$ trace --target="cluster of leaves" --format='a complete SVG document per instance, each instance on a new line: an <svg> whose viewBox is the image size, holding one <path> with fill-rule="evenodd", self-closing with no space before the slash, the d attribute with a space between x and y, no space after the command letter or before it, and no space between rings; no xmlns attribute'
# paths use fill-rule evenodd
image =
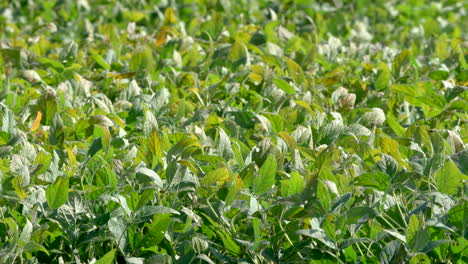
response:
<svg viewBox="0 0 468 264"><path fill-rule="evenodd" d="M75 0L0 1L0 263L380 263L468 263L468 126L468 69L467 2L451 0L370 1L193 0L189 1Z"/></svg>

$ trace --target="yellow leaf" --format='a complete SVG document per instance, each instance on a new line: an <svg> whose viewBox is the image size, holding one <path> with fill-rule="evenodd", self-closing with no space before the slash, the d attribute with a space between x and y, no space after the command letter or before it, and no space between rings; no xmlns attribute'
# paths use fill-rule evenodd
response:
<svg viewBox="0 0 468 264"><path fill-rule="evenodd" d="M164 23L167 24L173 24L177 22L177 18L173 9L172 8L168 8L165 10L164 19Z"/></svg>
<svg viewBox="0 0 468 264"><path fill-rule="evenodd" d="M155 129L153 129L150 134L149 138L148 139L148 148L151 159L156 156L157 158L161 158L163 154L161 141L159 135L158 131Z"/></svg>
<svg viewBox="0 0 468 264"><path fill-rule="evenodd" d="M125 20L129 20L133 22L138 22L144 19L146 15L144 13L136 11L124 11L123 16Z"/></svg>
<svg viewBox="0 0 468 264"><path fill-rule="evenodd" d="M108 77L112 77L116 79L127 79L132 77L137 74L135 73L137 72L129 72L127 73L108 73L107 75Z"/></svg>
<svg viewBox="0 0 468 264"><path fill-rule="evenodd" d="M259 65L252 65L251 67L251 71L252 71L249 76L250 79L254 82L258 84L262 82L263 80L264 74L264 70L263 66Z"/></svg>
<svg viewBox="0 0 468 264"><path fill-rule="evenodd" d="M206 120L206 124L210 126L218 125L219 124L223 122L223 119L219 117L216 113L212 112L208 117Z"/></svg>
<svg viewBox="0 0 468 264"><path fill-rule="evenodd" d="M200 92L199 88L193 87L191 88L190 88L187 90L193 93L199 93Z"/></svg>
<svg viewBox="0 0 468 264"><path fill-rule="evenodd" d="M243 43L238 40L236 40L233 44L229 55L229 59L235 62L247 56L248 52L246 47Z"/></svg>
<svg viewBox="0 0 468 264"><path fill-rule="evenodd" d="M207 185L211 185L215 183L219 184L217 185L221 185L223 184L231 179L231 175L230 171L226 168L222 167L224 168L219 168L215 170L210 172L206 175L204 177L201 182L202 184Z"/></svg>
<svg viewBox="0 0 468 264"><path fill-rule="evenodd" d="M380 139L380 143L381 151L386 154L390 155L397 160L398 164L401 166L407 166L407 164L402 158L401 154L399 150L399 146L398 142L387 136L382 136Z"/></svg>
<svg viewBox="0 0 468 264"><path fill-rule="evenodd" d="M125 123L124 122L119 116L115 115L113 116L109 116L109 120L110 119L114 122L121 127L125 127Z"/></svg>
<svg viewBox="0 0 468 264"><path fill-rule="evenodd" d="M235 182L234 180L236 186L237 187L235 187L237 191L240 191L243 187L244 185L242 180L240 176L238 175L240 174L236 174L235 177Z"/></svg>
<svg viewBox="0 0 468 264"><path fill-rule="evenodd" d="M167 36L167 32L165 31L162 31L158 32L158 33L156 37L156 46L159 47L165 44L166 42Z"/></svg>
<svg viewBox="0 0 468 264"><path fill-rule="evenodd" d="M30 131L35 131L40 125L40 124L42 117L42 112L39 111L36 116L36 118L32 126L31 127Z"/></svg>
<svg viewBox="0 0 468 264"><path fill-rule="evenodd" d="M295 149L297 145L295 139L288 134L287 132L283 131L282 131L278 133L281 138L288 144L292 151L293 150Z"/></svg>
<svg viewBox="0 0 468 264"><path fill-rule="evenodd" d="M321 82L326 86L330 86L341 81L341 80L345 74L345 71L340 66L332 71L326 74L324 78L321 79Z"/></svg>
<svg viewBox="0 0 468 264"><path fill-rule="evenodd" d="M69 165L72 167L77 167L78 165L75 154L73 152L70 148L65 148L65 149L67 153Z"/></svg>

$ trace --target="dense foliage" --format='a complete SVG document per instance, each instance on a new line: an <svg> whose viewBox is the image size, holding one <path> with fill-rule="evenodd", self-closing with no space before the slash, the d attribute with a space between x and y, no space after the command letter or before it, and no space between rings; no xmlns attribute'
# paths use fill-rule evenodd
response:
<svg viewBox="0 0 468 264"><path fill-rule="evenodd" d="M59 0L0 0L0 263L434 263L468 263L468 91L468 2L452 0L438 1L422 0L401 1L341 0L332 1L228 0L155 1L145 0Z"/></svg>

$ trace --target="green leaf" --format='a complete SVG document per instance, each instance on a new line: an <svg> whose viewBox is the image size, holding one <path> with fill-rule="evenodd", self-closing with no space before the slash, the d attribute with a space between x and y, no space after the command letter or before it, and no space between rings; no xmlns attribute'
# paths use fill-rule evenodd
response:
<svg viewBox="0 0 468 264"><path fill-rule="evenodd" d="M111 142L111 136L110 132L108 128L104 126L95 124L97 125L94 125L94 130L93 137L96 138L101 138L102 142L101 143L104 149L107 151L109 150Z"/></svg>
<svg viewBox="0 0 468 264"><path fill-rule="evenodd" d="M294 89L288 82L283 79L278 78L274 78L273 80L272 78L273 83L277 86L276 87L282 90L288 94L289 95L293 95L297 92Z"/></svg>
<svg viewBox="0 0 468 264"><path fill-rule="evenodd" d="M94 263L96 264L110 264L114 263L115 253L116 253L116 249L113 249L107 253L101 258Z"/></svg>
<svg viewBox="0 0 468 264"><path fill-rule="evenodd" d="M238 111L234 112L229 112L229 114L233 115L236 123L241 127L247 129L249 129L254 128L255 122L253 121L255 116L252 112L242 111Z"/></svg>
<svg viewBox="0 0 468 264"><path fill-rule="evenodd" d="M108 220L107 225L108 223L108 228L114 239L118 244L119 248L123 249L124 248L127 241L127 226L125 220L122 219L122 217L113 217ZM121 197L123 198L119 201L125 201L125 198ZM122 208L124 208L124 205L121 203ZM127 208L128 209L124 209L124 211L130 210ZM125 206L127 206L126 202L125 202Z"/></svg>
<svg viewBox="0 0 468 264"><path fill-rule="evenodd" d="M33 230L33 226L31 222L28 220L26 220L26 224L24 226L19 238L19 240L25 243L27 243L29 242L31 238L31 234Z"/></svg>
<svg viewBox="0 0 468 264"><path fill-rule="evenodd" d="M402 136L405 134L405 129L400 125L398 121L391 112L388 112L386 117L386 121L387 123L396 135L401 137Z"/></svg>
<svg viewBox="0 0 468 264"><path fill-rule="evenodd" d="M353 207L347 211L345 215L346 215L347 223L350 224L354 224L362 222L374 217L377 215L376 211L369 207Z"/></svg>
<svg viewBox="0 0 468 264"><path fill-rule="evenodd" d="M447 35L448 34L443 34L439 36L438 36L437 40L435 44L435 52L438 57L440 60L441 61L445 60L449 55L450 57L450 48L448 47L448 43L450 43L449 38Z"/></svg>
<svg viewBox="0 0 468 264"><path fill-rule="evenodd" d="M438 71L433 71L429 73L429 77L433 80L439 81L442 80L447 80L449 76L449 72L441 70L436 70Z"/></svg>
<svg viewBox="0 0 468 264"><path fill-rule="evenodd" d="M71 40L66 45L61 51L59 55L60 55L60 60L65 62L66 60L66 65L71 65L75 60L77 56L78 50L78 44Z"/></svg>
<svg viewBox="0 0 468 264"><path fill-rule="evenodd" d="M135 72L147 71L151 72L153 68L154 63L154 59L152 54L152 50L149 48L139 48L137 49L136 49L130 61L130 71Z"/></svg>
<svg viewBox="0 0 468 264"><path fill-rule="evenodd" d="M406 49L406 50L401 51L395 58L393 62L392 69L393 73L397 79L398 78L399 78L401 70L401 68L407 64L409 62L410 56L411 55L410 51Z"/></svg>
<svg viewBox="0 0 468 264"><path fill-rule="evenodd" d="M255 166L254 163L251 163L247 166L241 171L239 176L240 176L243 181L244 186L245 188L249 188L252 183L253 185L253 182L255 178L254 174L255 170Z"/></svg>
<svg viewBox="0 0 468 264"><path fill-rule="evenodd" d="M459 237L456 241L452 241L452 245L450 247L452 253L457 254L463 253L466 257L468 253L468 240L464 239L463 237Z"/></svg>
<svg viewBox="0 0 468 264"><path fill-rule="evenodd" d="M91 55L95 62L101 67L106 70L110 70L111 68L111 67L100 54L96 52L91 50Z"/></svg>
<svg viewBox="0 0 468 264"><path fill-rule="evenodd" d="M336 198L333 202L332 206L331 211L338 211L340 208L345 206L350 200L352 196L352 194L348 192Z"/></svg>
<svg viewBox="0 0 468 264"><path fill-rule="evenodd" d="M348 238L350 239L346 239L339 243L339 248L342 250L354 244L359 243L369 243L373 241L368 238Z"/></svg>
<svg viewBox="0 0 468 264"><path fill-rule="evenodd" d="M448 216L449 222L453 225L459 229L457 230L463 231L468 229L468 202L466 201L462 201L457 205L453 207L449 210Z"/></svg>
<svg viewBox="0 0 468 264"><path fill-rule="evenodd" d="M88 151L88 156L91 157L95 155L98 151L102 149L102 141L100 137L96 138L95 138Z"/></svg>
<svg viewBox="0 0 468 264"><path fill-rule="evenodd" d="M426 240L426 244L422 250L422 252L427 253L431 252L433 250L439 246L445 244L451 243L452 241L453 240L445 239L441 239L443 240L430 241L428 244Z"/></svg>
<svg viewBox="0 0 468 264"><path fill-rule="evenodd" d="M3 57L4 62L8 62L12 64L13 66L18 67L21 65L21 49L17 48L4 48L0 49L1 56Z"/></svg>
<svg viewBox="0 0 468 264"><path fill-rule="evenodd" d="M386 191L390 185L390 177L388 174L378 171L376 172L369 172L362 174L355 180L355 184L361 186L363 186L373 188L380 191Z"/></svg>
<svg viewBox="0 0 468 264"><path fill-rule="evenodd" d="M2 124L1 131L10 134L15 134L16 132L16 123L15 116L14 112L9 109L5 107L3 107L2 112ZM1 105L0 108L2 108Z"/></svg>
<svg viewBox="0 0 468 264"><path fill-rule="evenodd" d="M65 70L65 66L60 62L55 60L43 57L39 57L41 58L37 58L37 61L43 64L48 67L50 67L58 71L58 72L62 72Z"/></svg>
<svg viewBox="0 0 468 264"><path fill-rule="evenodd" d="M418 253L411 258L409 263L412 264L430 264L432 263L431 260L426 254L422 253Z"/></svg>
<svg viewBox="0 0 468 264"><path fill-rule="evenodd" d="M390 90L395 92L398 93L403 93L409 96L417 96L418 94L414 86L406 84L394 84L390 86Z"/></svg>
<svg viewBox="0 0 468 264"><path fill-rule="evenodd" d="M270 113L264 113L263 115L268 118L272 127L276 133L278 133L283 130L284 126L284 122L283 118L279 115Z"/></svg>
<svg viewBox="0 0 468 264"><path fill-rule="evenodd" d="M455 164L460 171L466 175L468 175L468 149L466 149L456 153L451 156L451 159Z"/></svg>
<svg viewBox="0 0 468 264"><path fill-rule="evenodd" d="M420 225L417 215L413 214L410 217L410 218L406 231L406 241L411 244L414 244L414 241L413 241L419 229Z"/></svg>
<svg viewBox="0 0 468 264"><path fill-rule="evenodd" d="M106 165L105 167L98 169L95 174L95 178L96 186L101 187L107 187L107 188L111 187L115 187L118 183L115 173L109 168Z"/></svg>
<svg viewBox="0 0 468 264"><path fill-rule="evenodd" d="M156 206L152 206L146 205L148 206L143 206L138 212L138 216L140 217L144 217L153 216L161 214L161 215L168 214L180 215L180 213L178 211L168 207L163 206L159 206L155 205Z"/></svg>
<svg viewBox="0 0 468 264"><path fill-rule="evenodd" d="M263 164L260 169L258 175L254 178L253 185L253 190L258 194L262 194L269 190L275 183L275 178L277 167L276 158L272 155L268 155L268 156Z"/></svg>
<svg viewBox="0 0 468 264"><path fill-rule="evenodd" d="M387 65L384 63L380 63L379 65L379 69L375 82L375 88L380 91L386 89L390 83L391 78L391 74L389 69Z"/></svg>
<svg viewBox="0 0 468 264"><path fill-rule="evenodd" d="M240 255L241 251L241 249L232 238L232 236L228 233L222 230L217 230L218 235L220 236L223 242L225 249L236 255Z"/></svg>
<svg viewBox="0 0 468 264"><path fill-rule="evenodd" d="M137 172L150 178L159 188L163 188L163 182L159 175L154 171L150 169L144 167L140 167Z"/></svg>
<svg viewBox="0 0 468 264"><path fill-rule="evenodd" d="M451 195L455 195L461 186L463 181L468 179L468 176L463 174L459 171L457 167L451 160L447 160L444 166L437 171L434 175L435 185L436 183L437 188L440 192L445 193Z"/></svg>
<svg viewBox="0 0 468 264"><path fill-rule="evenodd" d="M395 159L393 159L393 157L386 154L382 154L382 159L380 160L376 163L376 167L380 169L383 172L392 177L397 173L398 165Z"/></svg>
<svg viewBox="0 0 468 264"><path fill-rule="evenodd" d="M303 191L305 186L303 177L297 171L293 171L290 175L291 175L288 186L288 190L287 194L288 196L300 193Z"/></svg>
<svg viewBox="0 0 468 264"><path fill-rule="evenodd" d="M413 252L423 252L424 247L428 245L428 243L430 240L430 235L429 231L427 227L420 227L416 233L414 234L413 241L408 241L406 242L411 243L411 247Z"/></svg>
<svg viewBox="0 0 468 264"><path fill-rule="evenodd" d="M329 237L326 234L323 230L317 229L302 229L304 230L299 230L296 232L297 234L302 235L316 239L321 242L326 246L331 249L336 250L337 248L337 246L335 242Z"/></svg>
<svg viewBox="0 0 468 264"><path fill-rule="evenodd" d="M49 135L49 143L52 145L60 145L63 143L64 139L63 125L63 121L59 113L55 112L54 116L53 117Z"/></svg>
<svg viewBox="0 0 468 264"><path fill-rule="evenodd" d="M260 232L260 219L256 218L252 218L251 220L254 233L254 243L253 250L254 250L259 246L261 237Z"/></svg>
<svg viewBox="0 0 468 264"><path fill-rule="evenodd" d="M23 250L26 252L35 252L40 251L48 255L49 255L49 253L47 249L42 245L32 241L29 241L23 248Z"/></svg>
<svg viewBox="0 0 468 264"><path fill-rule="evenodd" d="M146 247L155 246L157 245L163 240L165 232L167 231L171 220L171 215L169 214L158 214L154 216L154 220L153 223L144 225L148 228L148 231L144 236L141 241L142 246Z"/></svg>
<svg viewBox="0 0 468 264"><path fill-rule="evenodd" d="M63 205L67 201L68 197L69 181L68 177L62 176L57 178L54 184L49 185L49 186L46 191L46 199L49 206L52 210L56 209Z"/></svg>
<svg viewBox="0 0 468 264"><path fill-rule="evenodd" d="M243 43L237 40L236 40L232 46L231 49L229 56L230 60L234 62L235 63L241 60L245 60L248 55L248 53L247 49Z"/></svg>
<svg viewBox="0 0 468 264"><path fill-rule="evenodd" d="M11 146L1 146L0 149L0 157L3 157L8 155L13 149L13 147Z"/></svg>
<svg viewBox="0 0 468 264"><path fill-rule="evenodd" d="M415 98L418 101L430 107L437 109L443 109L447 104L447 103L444 96L439 95L432 95L430 96L419 96ZM436 111L437 114L434 114L430 117L434 117L437 116L440 111ZM433 109L429 109L428 114L432 112L430 111Z"/></svg>

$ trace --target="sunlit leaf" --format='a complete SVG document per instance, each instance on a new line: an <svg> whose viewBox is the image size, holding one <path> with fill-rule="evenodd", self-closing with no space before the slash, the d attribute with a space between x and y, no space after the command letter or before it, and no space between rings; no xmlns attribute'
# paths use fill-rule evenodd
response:
<svg viewBox="0 0 468 264"><path fill-rule="evenodd" d="M112 264L114 261L116 250L117 249L114 249L108 252L94 263L98 264Z"/></svg>
<svg viewBox="0 0 468 264"><path fill-rule="evenodd" d="M275 178L277 166L276 160L273 155L268 155L267 159L265 161L262 166L261 166L257 176L254 179L253 184L253 188L256 193L261 194L262 194L269 190L275 183Z"/></svg>
<svg viewBox="0 0 468 264"><path fill-rule="evenodd" d="M62 206L67 201L68 197L69 181L68 177L63 176L65 177L58 177L54 183L48 186L46 193L47 202L49 206L52 210L56 209Z"/></svg>
<svg viewBox="0 0 468 264"><path fill-rule="evenodd" d="M458 169L456 165L450 160L448 160L443 167L438 170L434 175L435 182L438 189L441 192L449 194L456 194L459 188L461 188L462 183L464 180L468 180L468 176L461 173Z"/></svg>

